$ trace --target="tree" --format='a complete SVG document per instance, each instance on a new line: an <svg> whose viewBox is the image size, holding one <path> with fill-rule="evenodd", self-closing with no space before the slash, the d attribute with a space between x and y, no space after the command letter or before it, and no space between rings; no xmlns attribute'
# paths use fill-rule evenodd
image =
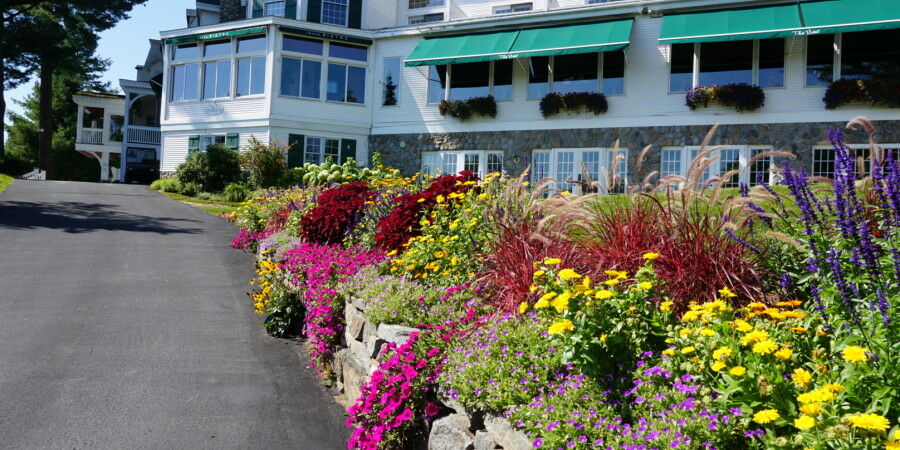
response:
<svg viewBox="0 0 900 450"><path fill-rule="evenodd" d="M40 72L41 90L39 106L40 136L38 146L38 167L52 173L51 145L55 127L52 114L53 76L58 71L77 71L79 67L99 61L92 56L97 44L99 32L110 28L126 16L134 6L146 2L146 0L84 0L50 1L0 0L0 12L2 16L0 44L13 59L4 58L0 53L0 73L4 78L19 71L25 73L36 70ZM5 113L5 102L1 102L3 108Z"/></svg>

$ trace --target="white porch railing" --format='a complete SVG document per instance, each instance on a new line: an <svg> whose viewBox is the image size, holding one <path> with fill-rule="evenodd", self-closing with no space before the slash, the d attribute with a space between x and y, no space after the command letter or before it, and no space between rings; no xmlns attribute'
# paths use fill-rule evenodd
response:
<svg viewBox="0 0 900 450"><path fill-rule="evenodd" d="M81 132L80 141L78 142L85 144L90 144L103 145L103 131L98 129L82 129Z"/></svg>
<svg viewBox="0 0 900 450"><path fill-rule="evenodd" d="M25 174L20 177L20 179L27 180L42 180L40 181L46 180L46 172L39 169L36 169L31 172Z"/></svg>
<svg viewBox="0 0 900 450"><path fill-rule="evenodd" d="M160 145L160 138L161 134L159 128L129 125L127 133L127 139L128 143Z"/></svg>

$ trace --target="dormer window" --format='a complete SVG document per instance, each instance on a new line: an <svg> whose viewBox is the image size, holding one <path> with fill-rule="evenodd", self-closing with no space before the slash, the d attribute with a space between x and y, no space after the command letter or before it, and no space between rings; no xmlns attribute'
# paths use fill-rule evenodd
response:
<svg viewBox="0 0 900 450"><path fill-rule="evenodd" d="M529 3L523 3L507 5L497 6L493 7L493 14L497 15L502 14L506 14L531 11L533 9L533 5L530 1Z"/></svg>
<svg viewBox="0 0 900 450"><path fill-rule="evenodd" d="M444 5L444 0L409 0L408 5L408 9L413 9L429 7L436 7Z"/></svg>
<svg viewBox="0 0 900 450"><path fill-rule="evenodd" d="M322 0L322 23L343 26L347 26L348 10L348 0Z"/></svg>
<svg viewBox="0 0 900 450"><path fill-rule="evenodd" d="M266 0L264 7L264 16L275 16L284 17L285 13L285 0Z"/></svg>

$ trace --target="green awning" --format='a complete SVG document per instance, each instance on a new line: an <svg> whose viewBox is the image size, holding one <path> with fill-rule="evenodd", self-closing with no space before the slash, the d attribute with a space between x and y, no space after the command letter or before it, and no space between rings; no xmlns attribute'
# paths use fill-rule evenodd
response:
<svg viewBox="0 0 900 450"><path fill-rule="evenodd" d="M204 34L194 35L168 39L164 42L168 45L189 43L201 41L218 39L255 34L265 33L267 27L263 26L248 28L224 31Z"/></svg>
<svg viewBox="0 0 900 450"><path fill-rule="evenodd" d="M620 50L626 47L629 43L633 19L627 19L608 22L580 24L561 26L526 29L521 30L510 51L509 58L573 54Z"/></svg>
<svg viewBox="0 0 900 450"><path fill-rule="evenodd" d="M663 17L659 43L666 44L746 40L787 37L802 34L804 28L797 4L772 6L666 15Z"/></svg>
<svg viewBox="0 0 900 450"><path fill-rule="evenodd" d="M478 62L504 59L518 34L518 30L487 33L427 38L423 39L405 62L406 66L438 65L469 62Z"/></svg>
<svg viewBox="0 0 900 450"><path fill-rule="evenodd" d="M831 33L900 28L900 0L826 0L801 3L800 7L808 32L803 34Z"/></svg>

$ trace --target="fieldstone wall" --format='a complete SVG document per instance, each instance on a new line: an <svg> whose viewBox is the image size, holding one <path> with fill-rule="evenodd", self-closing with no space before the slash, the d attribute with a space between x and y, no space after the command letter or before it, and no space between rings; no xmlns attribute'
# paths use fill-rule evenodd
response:
<svg viewBox="0 0 900 450"><path fill-rule="evenodd" d="M336 399L346 407L352 405L360 395L360 388L377 368L383 358L380 354L382 347L389 342L401 344L417 329L402 326L385 324L376 325L364 317L367 306L362 299L350 298L345 305L345 330L342 340L342 348L335 352L334 369ZM467 411L459 404L450 399L442 399L442 403L455 412L433 421L428 440L424 445L429 450L515 450L532 448L525 434L516 430L504 418L483 413Z"/></svg>
<svg viewBox="0 0 900 450"><path fill-rule="evenodd" d="M369 153L379 152L386 165L400 169L404 175L411 175L421 169L421 152L443 150L502 150L504 154L504 168L510 176L519 175L530 163L530 152L535 149L601 147L613 147L618 139L620 148L629 148L629 180L639 180L659 168L661 161L660 152L663 147L674 146L699 145L710 130L710 126L658 126L642 127L476 132L375 135L369 137ZM772 145L773 149L793 152L797 158L789 163L794 167L811 169L812 146L825 142L828 126L844 128L845 122L815 122L810 123L754 124L720 125L712 141L712 145ZM894 143L900 142L900 121L874 121L877 142ZM848 143L867 143L868 139L864 132L844 130ZM642 149L648 145L652 145L638 173L636 161ZM783 162L776 160L776 165L781 166Z"/></svg>

